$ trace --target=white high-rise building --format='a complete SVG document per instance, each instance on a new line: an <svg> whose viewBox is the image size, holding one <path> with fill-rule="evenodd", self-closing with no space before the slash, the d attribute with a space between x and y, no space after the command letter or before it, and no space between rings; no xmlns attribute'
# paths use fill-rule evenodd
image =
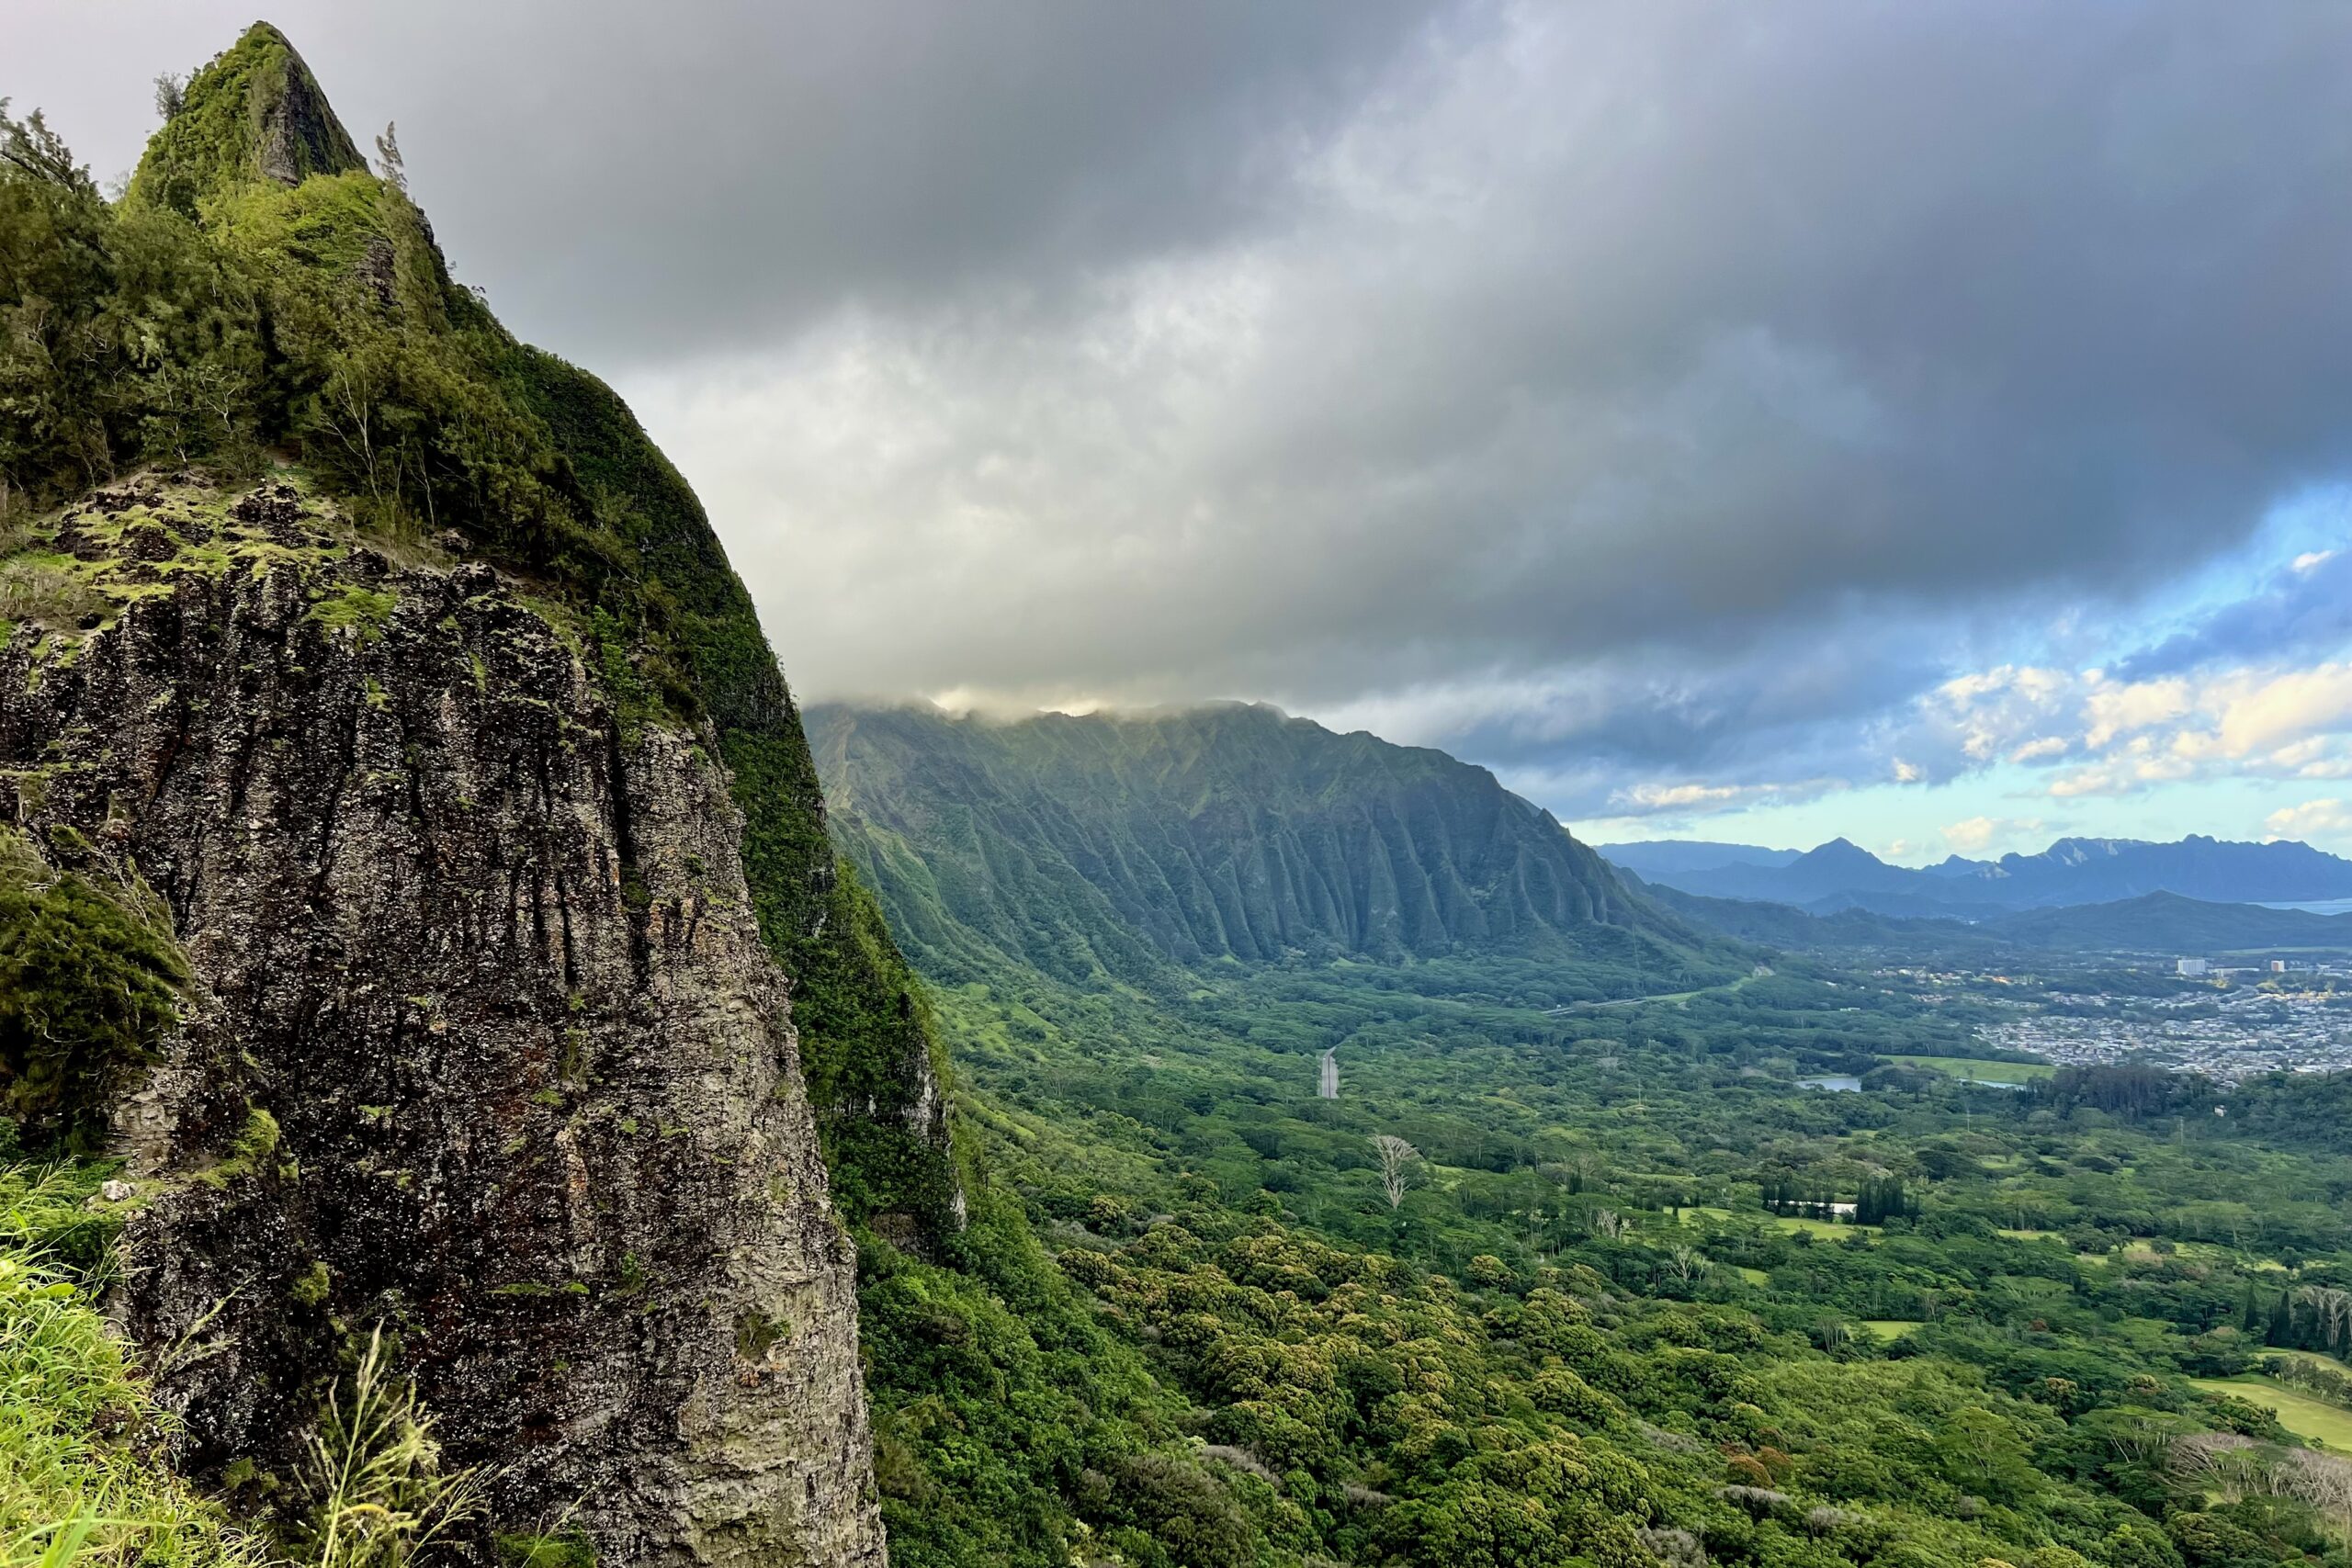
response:
<svg viewBox="0 0 2352 1568"><path fill-rule="evenodd" d="M2184 957L2177 960L2177 973L2183 977L2205 977L2209 972L2209 960L2200 957L2195 958Z"/></svg>

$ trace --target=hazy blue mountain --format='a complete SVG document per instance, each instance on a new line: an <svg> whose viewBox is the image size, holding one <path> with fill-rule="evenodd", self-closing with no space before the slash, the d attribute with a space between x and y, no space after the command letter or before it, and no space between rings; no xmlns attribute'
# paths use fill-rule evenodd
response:
<svg viewBox="0 0 2352 1568"><path fill-rule="evenodd" d="M1666 874L1661 878L1685 889L1717 897L1763 899L1802 906L1822 899L1874 895L1936 897L1931 890L1942 885L1916 871L1888 864L1841 837L1813 849L1782 864L1731 864L1697 872Z"/></svg>
<svg viewBox="0 0 2352 1568"><path fill-rule="evenodd" d="M1066 979L1148 977L1169 964L1279 960L1291 955L1429 956L1469 948L1567 949L1626 959L1675 951L1691 939L1544 811L1505 790L1489 773L1432 750L1396 746L1362 732L1342 735L1261 705L1226 705L1138 714L1043 715L1012 722L954 716L934 708L814 705L805 714L839 842L867 873L922 965L945 977L988 972L1008 957Z"/></svg>
<svg viewBox="0 0 2352 1568"><path fill-rule="evenodd" d="M1723 842L1667 840L1596 845L1595 850L1610 863L1649 881L1668 874L1708 871L1729 865L1784 865L1799 858L1801 851Z"/></svg>
<svg viewBox="0 0 2352 1568"><path fill-rule="evenodd" d="M2060 840L2038 855L2009 854L1979 871L1969 881L1985 896L2014 906L2108 901L2163 891L2215 902L2286 902L2352 897L2352 863L2296 841L2233 842L2193 835L2175 843L2073 838Z"/></svg>
<svg viewBox="0 0 2352 1568"><path fill-rule="evenodd" d="M2139 954L2275 954L2352 952L2352 916L2329 916L2244 904L2214 903L2162 892L2109 903L2000 912L1979 922L1952 918L1905 918L1850 906L1832 910L1686 893L1665 885L1634 880L1632 886L1691 925L1764 946L1822 952L1864 949L1978 961L2038 953L2126 953Z"/></svg>
<svg viewBox="0 0 2352 1568"><path fill-rule="evenodd" d="M1960 952L1984 958L2006 950L2006 944L1979 926L1955 919L1920 919L1892 917L1855 908L1818 913L1783 903L1690 894L1663 883L1634 880L1634 887L1690 925L1763 946L1800 951L1891 950L1923 955Z"/></svg>
<svg viewBox="0 0 2352 1568"><path fill-rule="evenodd" d="M1779 902L1823 914L1851 907L1905 917L1986 918L2003 910L2107 903L2163 892L2212 903L2267 903L2352 897L2352 863L2297 842L2248 843L2193 836L2173 843L2075 838L2058 840L2042 852L1980 862L1954 856L1933 867L1917 870L1889 864L1841 838L1783 863L1728 862L1697 869L1654 863L1645 879L1708 897Z"/></svg>
<svg viewBox="0 0 2352 1568"><path fill-rule="evenodd" d="M2018 945L2195 954L2269 950L2285 953L2301 950L2352 951L2352 916L2323 916L2302 911L2268 909L2256 905L2203 901L2165 891L2096 905L2051 907L2011 914L1988 924L1991 931Z"/></svg>

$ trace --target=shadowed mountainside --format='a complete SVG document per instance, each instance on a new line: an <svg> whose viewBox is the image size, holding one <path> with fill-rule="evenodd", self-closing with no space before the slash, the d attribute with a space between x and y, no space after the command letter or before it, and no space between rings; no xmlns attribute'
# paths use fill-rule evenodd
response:
<svg viewBox="0 0 2352 1568"><path fill-rule="evenodd" d="M929 974L952 980L985 969L992 952L1073 982L1105 975L1142 982L1169 964L1356 955L1390 959L1434 956L1470 947L1626 956L1679 949L1692 939L1677 922L1634 895L1549 815L1504 789L1490 773L1436 750L1396 746L1363 732L1342 735L1262 705L1226 705L1131 715L1043 715L1015 722L956 717L935 709L815 705L806 717L839 837L882 897L901 940Z"/></svg>

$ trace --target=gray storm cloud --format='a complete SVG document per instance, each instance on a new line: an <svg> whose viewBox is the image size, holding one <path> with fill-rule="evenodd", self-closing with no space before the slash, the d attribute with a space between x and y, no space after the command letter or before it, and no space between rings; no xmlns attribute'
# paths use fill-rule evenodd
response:
<svg viewBox="0 0 2352 1568"><path fill-rule="evenodd" d="M399 117L416 184L463 272L527 334L614 376L708 499L796 682L813 694L963 692L1009 700L1266 694L1313 710L1396 713L1453 694L1464 711L1450 730L1532 776L1600 757L1793 776L1856 765L1858 724L1933 683L1985 627L2075 600L2113 606L2244 542L2271 502L2352 467L2352 9L2284 6L751 6L288 7L285 24L355 118ZM49 4L4 89L108 148L136 148L128 107L49 94L95 46L79 9ZM159 6L156 70L218 45L236 21Z"/></svg>
<svg viewBox="0 0 2352 1568"><path fill-rule="evenodd" d="M2351 15L1901 7L1723 13L1647 7L1479 13L1415 36L1330 135L1286 149L1285 197L1213 243L1106 265L1091 288L1052 298L980 273L927 310L845 311L722 391L691 373L650 385L651 406L734 506L775 520L768 593L810 628L779 633L797 675L822 689L973 688L1035 694L1272 691L1312 705L1483 670L1520 674L1653 646L1736 661L1792 626L1891 641L1964 608L2066 592L2124 596L2244 538L2275 495L2346 466L2352 316L2341 76ZM855 629L896 607L884 646Z"/></svg>

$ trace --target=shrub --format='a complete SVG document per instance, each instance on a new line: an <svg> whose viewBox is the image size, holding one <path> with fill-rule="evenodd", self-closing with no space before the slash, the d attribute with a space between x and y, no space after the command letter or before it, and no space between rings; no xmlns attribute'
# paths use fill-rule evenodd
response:
<svg viewBox="0 0 2352 1568"><path fill-rule="evenodd" d="M96 1113L123 1072L149 1057L158 1038L176 1023L178 997L187 973L162 911L143 887L120 888L48 865L22 835L0 829L0 1098L29 1132L69 1133Z"/></svg>
<svg viewBox="0 0 2352 1568"><path fill-rule="evenodd" d="M23 557L0 567L0 621L35 624L54 629L74 628L91 617L104 615L109 606L107 599L67 562L56 558Z"/></svg>

